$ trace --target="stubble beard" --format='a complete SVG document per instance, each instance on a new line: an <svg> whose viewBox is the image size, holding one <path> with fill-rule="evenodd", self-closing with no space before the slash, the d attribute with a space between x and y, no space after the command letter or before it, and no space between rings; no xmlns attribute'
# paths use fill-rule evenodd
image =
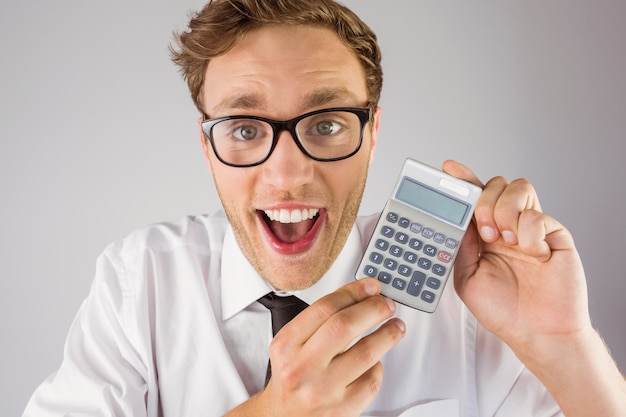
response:
<svg viewBox="0 0 626 417"><path fill-rule="evenodd" d="M320 245L327 246L322 242L316 242L312 250L301 254L289 255L281 255L280 265L273 265L264 257L264 253L257 248L267 248L263 241L257 244L251 239L243 221L239 217L235 208L216 184L216 188L237 242L244 255L263 279L279 290L290 291L296 291L308 288L317 283L330 268L337 258L344 246L350 233L358 213L364 191L367 174L367 166L361 180L348 195L345 205L338 219L332 219L328 215L323 230L318 238L322 238L325 230L332 230L335 222L339 222L334 237L327 250L320 249ZM277 280L276 275L279 270L300 270L297 278ZM258 230L256 226L251 236L258 236ZM249 216L256 216L256 213L245 213ZM314 251L317 256L313 259L314 254L310 251ZM252 224L256 224L255 218Z"/></svg>

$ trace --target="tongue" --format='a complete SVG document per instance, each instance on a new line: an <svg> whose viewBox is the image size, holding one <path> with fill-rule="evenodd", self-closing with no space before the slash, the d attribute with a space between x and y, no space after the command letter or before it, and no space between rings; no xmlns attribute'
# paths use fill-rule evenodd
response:
<svg viewBox="0 0 626 417"><path fill-rule="evenodd" d="M293 243L298 241L304 237L311 229L315 221L313 218L308 220L295 223L281 223L277 221L270 221L269 226L273 233L274 233L278 240L285 243Z"/></svg>

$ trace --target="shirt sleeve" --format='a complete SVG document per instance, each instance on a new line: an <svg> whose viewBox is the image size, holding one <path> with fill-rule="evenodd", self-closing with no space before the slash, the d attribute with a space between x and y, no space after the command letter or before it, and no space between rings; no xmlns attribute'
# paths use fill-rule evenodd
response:
<svg viewBox="0 0 626 417"><path fill-rule="evenodd" d="M114 416L118 417L129 416L138 417L154 415L149 409L158 405L148 397L147 369L133 345L126 324L128 313L132 308L132 292L125 286L119 270L105 253L98 259L95 278L88 296L81 306L71 326L64 349L64 357L59 369L42 383L32 396L23 413L23 417L45 417L75 415L88 415L96 417Z"/></svg>
<svg viewBox="0 0 626 417"><path fill-rule="evenodd" d="M550 394L539 381L527 368L523 369L502 405L499 407L494 417L515 417L519 416L554 417L565 417Z"/></svg>
<svg viewBox="0 0 626 417"><path fill-rule="evenodd" d="M476 330L477 334L474 357L477 405L481 415L486 415L496 417L564 417L558 405L551 395L537 377L524 366L509 347L495 335L478 325Z"/></svg>

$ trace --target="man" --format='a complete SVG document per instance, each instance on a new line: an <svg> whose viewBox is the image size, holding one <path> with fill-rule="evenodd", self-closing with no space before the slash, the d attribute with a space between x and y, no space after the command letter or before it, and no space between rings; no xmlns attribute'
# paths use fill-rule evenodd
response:
<svg viewBox="0 0 626 417"><path fill-rule="evenodd" d="M192 19L173 54L188 82L192 97L202 115L199 125L202 146L226 215L202 216L149 227L111 245L99 260L94 285L69 333L63 365L36 392L23 415L168 416L551 416L563 414L567 416L619 416L626 408L626 384L589 320L583 269L568 230L542 211L533 188L524 180L508 181L498 176L483 185L468 168L449 160L443 170L484 187L472 224L460 248L454 273L454 288L449 286L435 314L429 315L398 305L379 295L380 285L375 279L353 280L354 271L376 219L356 217L376 143L381 114L377 104L382 83L379 52L373 32L348 10L329 0L217 0L210 3ZM270 314L257 300L269 292L296 295L310 305L271 339ZM268 355L271 363L271 377L265 386Z"/></svg>

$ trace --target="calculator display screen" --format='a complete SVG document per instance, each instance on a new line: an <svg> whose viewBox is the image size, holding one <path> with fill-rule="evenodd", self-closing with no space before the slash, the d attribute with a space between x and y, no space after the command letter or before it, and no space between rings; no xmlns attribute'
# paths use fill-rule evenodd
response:
<svg viewBox="0 0 626 417"><path fill-rule="evenodd" d="M450 197L422 184L416 182L405 176L399 186L395 198L400 201L420 209L435 216L457 225L462 226L470 206L465 203Z"/></svg>

